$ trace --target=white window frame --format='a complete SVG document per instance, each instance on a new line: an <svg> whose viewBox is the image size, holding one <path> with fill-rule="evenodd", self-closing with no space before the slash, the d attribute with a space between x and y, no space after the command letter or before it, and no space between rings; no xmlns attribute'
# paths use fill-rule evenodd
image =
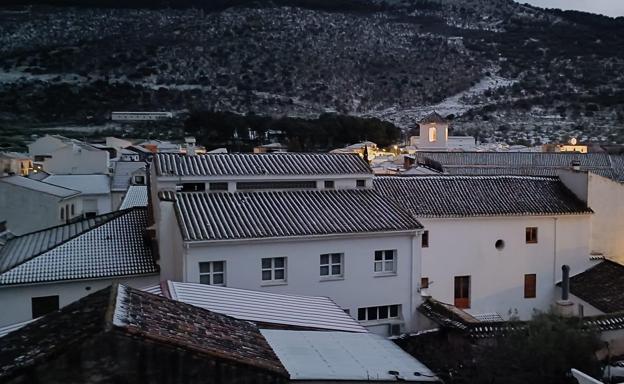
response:
<svg viewBox="0 0 624 384"><path fill-rule="evenodd" d="M319 271L321 279L339 279L344 277L344 253L334 252L336 253L331 253L321 254L319 259L320 267ZM334 267L339 267L340 271L337 275L333 273ZM327 257L327 261L325 264L322 260L325 255ZM336 263L334 260L336 256L340 259ZM327 268L327 274L323 274L324 268Z"/></svg>
<svg viewBox="0 0 624 384"><path fill-rule="evenodd" d="M397 268L397 249L393 250L376 250L374 254L374 264L373 269L375 274L396 274ZM381 252L381 259L377 260L379 252ZM391 268L388 268L388 263L391 263ZM391 255L391 258L387 257Z"/></svg>
<svg viewBox="0 0 624 384"><path fill-rule="evenodd" d="M386 322L391 321L402 320L402 308L401 304L391 304L393 305L388 305L369 307L364 307L358 308L358 315L357 319L361 322ZM392 307L396 307L396 316L391 316ZM374 311L375 316L368 316ZM359 315L364 311L364 317ZM383 315L384 313L386 317L381 318L380 315Z"/></svg>
<svg viewBox="0 0 624 384"><path fill-rule="evenodd" d="M287 257L272 257L268 258L261 258L261 281L266 284L277 283L285 283L287 280ZM276 278L276 271L283 271L283 278L280 279ZM280 268L276 266L276 260L283 259L283 264ZM270 272L270 279L264 279L265 272ZM265 267L265 260L270 260L270 266Z"/></svg>
<svg viewBox="0 0 624 384"><path fill-rule="evenodd" d="M199 278L199 282L202 284L212 285L219 286L226 286L226 261L217 261L198 262ZM214 283L215 275L222 275L222 283ZM201 272L201 268L202 264L208 264L208 272ZM221 271L215 271L215 263L221 263L222 266ZM203 276L208 278L208 282L201 282Z"/></svg>

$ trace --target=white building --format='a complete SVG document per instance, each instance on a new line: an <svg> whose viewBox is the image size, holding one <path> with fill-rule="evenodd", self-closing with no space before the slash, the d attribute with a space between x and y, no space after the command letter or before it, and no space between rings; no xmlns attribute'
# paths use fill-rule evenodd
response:
<svg viewBox="0 0 624 384"><path fill-rule="evenodd" d="M445 119L436 112L433 112L419 122L420 135L410 137L410 145L416 147L420 151L473 151L476 147L476 141L474 137L470 136L449 136L449 121Z"/></svg>
<svg viewBox="0 0 624 384"><path fill-rule="evenodd" d="M414 314L421 297L415 290L413 276L420 276L420 224L406 212L388 201L372 189L373 175L367 164L358 155L300 154L247 154L188 156L158 154L152 167L151 190L159 246L160 264L163 278L188 282L198 282L271 292L331 297L339 305L376 332L388 334L416 328Z"/></svg>
<svg viewBox="0 0 624 384"><path fill-rule="evenodd" d="M111 112L111 120L116 121L154 121L173 118L173 112L130 112L121 111L117 112Z"/></svg>
<svg viewBox="0 0 624 384"><path fill-rule="evenodd" d="M27 176L32 171L33 165L32 159L28 155L14 152L0 152L0 176L13 175Z"/></svg>
<svg viewBox="0 0 624 384"><path fill-rule="evenodd" d="M47 314L117 281L139 288L159 282L158 267L154 260L150 246L145 242L144 235L147 225L147 210L143 208L134 208L54 227L12 238L0 250L0 301L7 310L0 312L0 326L22 322Z"/></svg>
<svg viewBox="0 0 624 384"><path fill-rule="evenodd" d="M120 205L124 197L131 186L145 186L147 183L147 171L146 173L147 163L140 161L118 161L114 163L114 168L111 183L112 205L113 209L117 209Z"/></svg>
<svg viewBox="0 0 624 384"><path fill-rule="evenodd" d="M83 212L82 201L79 191L65 188L20 176L10 176L0 178L0 222L6 221L8 229L14 234L19 235L41 229L66 223L80 218Z"/></svg>
<svg viewBox="0 0 624 384"><path fill-rule="evenodd" d="M96 174L90 175L51 175L44 179L43 182L61 187L79 191L82 202L82 213L87 217L91 217L107 213L112 211L112 205L110 183L110 178L108 175Z"/></svg>
<svg viewBox="0 0 624 384"><path fill-rule="evenodd" d="M105 150L100 149L86 143L76 140L57 135L47 135L38 139L34 142L28 145L29 150L29 154L43 171L53 174L109 174L109 153Z"/></svg>
<svg viewBox="0 0 624 384"><path fill-rule="evenodd" d="M437 300L464 309L477 318L486 315L504 320L514 315L524 320L530 318L534 309L547 311L557 298L555 285L561 278L561 265L568 264L576 274L594 265L590 258L591 209L567 189L558 178L507 176L480 177L476 176L421 176L417 177L381 177L375 179L375 188L382 194L395 200L425 226L422 247L422 269L421 291Z"/></svg>

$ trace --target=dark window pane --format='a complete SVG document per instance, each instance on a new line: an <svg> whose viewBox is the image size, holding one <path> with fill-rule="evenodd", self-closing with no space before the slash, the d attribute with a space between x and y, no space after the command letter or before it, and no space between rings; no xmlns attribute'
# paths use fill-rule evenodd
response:
<svg viewBox="0 0 624 384"><path fill-rule="evenodd" d="M224 262L213 262L213 272L223 272L223 266Z"/></svg>
<svg viewBox="0 0 624 384"><path fill-rule="evenodd" d="M329 267L327 266L321 266L320 269L320 274L321 276L325 276L329 275Z"/></svg>
<svg viewBox="0 0 624 384"><path fill-rule="evenodd" d="M328 180L324 182L324 187L328 189L333 188L334 188L334 181L330 180Z"/></svg>
<svg viewBox="0 0 624 384"><path fill-rule="evenodd" d="M367 310L368 320L377 320L377 307L368 307Z"/></svg>
<svg viewBox="0 0 624 384"><path fill-rule="evenodd" d="M329 262L329 256L328 254L324 254L320 256L320 263L323 264L328 264Z"/></svg>
<svg viewBox="0 0 624 384"><path fill-rule="evenodd" d="M380 262L375 262L374 265L374 271L377 272L381 272L382 270L382 263Z"/></svg>
<svg viewBox="0 0 624 384"><path fill-rule="evenodd" d="M43 297L33 297L31 301L32 309L32 317L33 319L44 315L59 309L59 296L45 296Z"/></svg>
<svg viewBox="0 0 624 384"><path fill-rule="evenodd" d="M375 260L382 260L383 256L383 252L381 251L375 251Z"/></svg>
<svg viewBox="0 0 624 384"><path fill-rule="evenodd" d="M271 268L271 259L269 258L265 258L263 259L262 260L262 268L266 269Z"/></svg>
<svg viewBox="0 0 624 384"><path fill-rule="evenodd" d="M380 307L379 308L379 317L380 319L384 319L388 318L388 306L382 306Z"/></svg>
<svg viewBox="0 0 624 384"><path fill-rule="evenodd" d="M262 280L266 281L271 280L271 271L263 271L262 274Z"/></svg>
<svg viewBox="0 0 624 384"><path fill-rule="evenodd" d="M210 183L209 185L209 189L213 191L227 191L228 189L228 183L224 182L219 182L221 183Z"/></svg>
<svg viewBox="0 0 624 384"><path fill-rule="evenodd" d="M283 268L284 266L285 259L282 257L278 258L275 258L274 260L274 264L275 268Z"/></svg>
<svg viewBox="0 0 624 384"><path fill-rule="evenodd" d="M356 186L360 188L365 187L366 185L366 184L365 180L357 180L356 182Z"/></svg>
<svg viewBox="0 0 624 384"><path fill-rule="evenodd" d="M392 251L388 251L387 253L386 251L386 255L385 259L388 260L393 260L394 258L394 253Z"/></svg>
<svg viewBox="0 0 624 384"><path fill-rule="evenodd" d="M213 284L223 284L224 280L224 275L222 274L214 274L213 277Z"/></svg>
<svg viewBox="0 0 624 384"><path fill-rule="evenodd" d="M340 275L341 273L341 269L340 265L332 265L332 275Z"/></svg>
<svg viewBox="0 0 624 384"><path fill-rule="evenodd" d="M285 271L282 269L278 270L275 270L275 280L284 280L285 276Z"/></svg>
<svg viewBox="0 0 624 384"><path fill-rule="evenodd" d="M210 275L200 275L200 283L203 284L211 284L210 277Z"/></svg>
<svg viewBox="0 0 624 384"><path fill-rule="evenodd" d="M332 254L332 263L335 264L339 264L341 261L341 254Z"/></svg>
<svg viewBox="0 0 624 384"><path fill-rule="evenodd" d="M390 317L397 317L399 316L398 311L398 305L391 305L390 308Z"/></svg>
<svg viewBox="0 0 624 384"><path fill-rule="evenodd" d="M365 320L366 320L366 308L359 308L358 311L358 320L362 321Z"/></svg>
<svg viewBox="0 0 624 384"><path fill-rule="evenodd" d="M210 263L208 262L200 262L199 265L200 273L209 273L210 271Z"/></svg>

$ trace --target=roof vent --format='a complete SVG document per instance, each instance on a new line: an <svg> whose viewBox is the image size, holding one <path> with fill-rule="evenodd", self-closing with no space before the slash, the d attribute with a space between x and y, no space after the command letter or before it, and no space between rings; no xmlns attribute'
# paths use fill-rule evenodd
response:
<svg viewBox="0 0 624 384"><path fill-rule="evenodd" d="M580 160L573 160L570 165L571 165L572 170L577 171L577 172L581 170L581 164Z"/></svg>

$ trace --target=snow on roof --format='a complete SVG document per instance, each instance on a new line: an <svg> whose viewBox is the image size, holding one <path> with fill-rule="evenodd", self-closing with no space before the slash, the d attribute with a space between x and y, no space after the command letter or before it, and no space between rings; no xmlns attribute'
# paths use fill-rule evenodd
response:
<svg viewBox="0 0 624 384"><path fill-rule="evenodd" d="M65 188L76 190L85 195L106 194L110 194L110 183L109 176L100 174L87 174L83 175L52 175L44 179L43 182Z"/></svg>
<svg viewBox="0 0 624 384"><path fill-rule="evenodd" d="M4 182L16 186L35 191L55 196L62 198L66 198L80 194L81 193L77 190L70 189L43 182L25 177L19 176L9 176L0 178L0 182Z"/></svg>
<svg viewBox="0 0 624 384"><path fill-rule="evenodd" d="M299 175L336 175L349 174L368 175L372 173L367 163L359 155L349 154L303 153L275 153L253 154L248 153L232 154L208 154L196 156L190 156L174 154L164 154L160 153L155 156L156 173L160 176L214 176L233 175L237 176L248 175L282 175L286 176Z"/></svg>
<svg viewBox="0 0 624 384"><path fill-rule="evenodd" d="M258 323L275 324L312 329L318 329L337 330L351 332L368 332L365 328L343 311L340 307L327 297L279 294L234 288L192 283L184 283L167 281L166 285L169 296L173 299L239 319L251 321ZM155 287L147 287L148 291L156 293Z"/></svg>
<svg viewBox="0 0 624 384"><path fill-rule="evenodd" d="M119 209L121 210L134 207L147 207L148 203L147 186L143 185L134 185L129 187L127 193L126 193Z"/></svg>
<svg viewBox="0 0 624 384"><path fill-rule="evenodd" d="M134 161L117 161L115 164L111 185L111 191L126 191L131 183L132 174L138 170L146 168L146 163L142 162Z"/></svg>
<svg viewBox="0 0 624 384"><path fill-rule="evenodd" d="M393 342L381 336L371 333L325 332L312 331L261 330L262 334L269 343L288 372L291 380L330 381L379 381L392 382L401 380L415 382L435 382L439 380L429 368L404 351ZM390 374L394 370L397 374Z"/></svg>
<svg viewBox="0 0 624 384"><path fill-rule="evenodd" d="M225 240L304 236L316 236L361 233L410 231L422 228L419 222L406 211L374 190L324 190L302 191L297 190L229 193L199 192L163 192L162 195L170 199L175 199L178 222L185 241Z"/></svg>
<svg viewBox="0 0 624 384"><path fill-rule="evenodd" d="M37 236L25 235L12 239L2 248L0 261L9 260L8 268L3 268L0 277L0 285L25 284L69 280L107 278L158 273L158 267L154 260L150 246L144 241L144 233L147 226L147 210L143 208L135 208L108 215L102 222L62 241L55 237L61 235L65 226L57 227L53 233L49 233L43 241L46 247L35 253L29 252L30 247L39 245ZM17 247L8 247L14 242L19 242ZM20 257L14 258L13 252L19 253Z"/></svg>

